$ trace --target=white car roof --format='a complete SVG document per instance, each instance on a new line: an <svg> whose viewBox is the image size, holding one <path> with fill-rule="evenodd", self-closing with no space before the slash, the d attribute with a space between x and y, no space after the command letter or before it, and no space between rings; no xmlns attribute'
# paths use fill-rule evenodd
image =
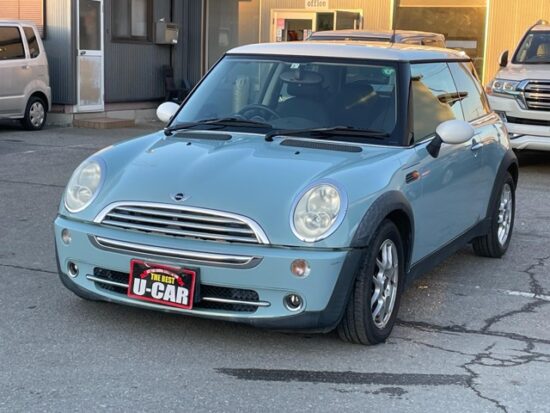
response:
<svg viewBox="0 0 550 413"><path fill-rule="evenodd" d="M227 54L285 55L290 56L330 57L395 61L419 61L442 60L471 60L464 52L441 48L405 44L353 41L320 41L306 42L286 42L253 44L239 47L229 50Z"/></svg>
<svg viewBox="0 0 550 413"><path fill-rule="evenodd" d="M540 25L536 25L529 30L531 31L550 31L550 25L544 24L538 24Z"/></svg>

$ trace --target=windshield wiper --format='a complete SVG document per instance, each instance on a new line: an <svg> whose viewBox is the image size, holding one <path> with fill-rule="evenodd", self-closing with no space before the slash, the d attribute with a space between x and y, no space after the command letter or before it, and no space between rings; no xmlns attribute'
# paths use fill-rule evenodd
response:
<svg viewBox="0 0 550 413"><path fill-rule="evenodd" d="M299 129L277 130L272 130L265 135L265 141L273 141L273 137L278 136L294 136L315 138L322 137L330 137L337 136L362 138L383 139L390 136L389 134L383 131L370 130L357 128L349 126L335 126L337 127L321 128Z"/></svg>
<svg viewBox="0 0 550 413"><path fill-rule="evenodd" d="M194 122L181 123L164 129L164 134L167 136L171 136L173 132L181 130L189 129L194 127L203 125L224 126L239 126L250 127L267 128L272 129L272 125L262 122L244 119L236 117L227 117L225 118L218 118L206 119Z"/></svg>

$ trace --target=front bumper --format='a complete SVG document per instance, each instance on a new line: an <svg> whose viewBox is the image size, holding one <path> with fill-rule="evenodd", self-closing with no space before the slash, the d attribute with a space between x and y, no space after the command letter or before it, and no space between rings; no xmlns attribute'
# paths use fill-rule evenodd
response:
<svg viewBox="0 0 550 413"><path fill-rule="evenodd" d="M177 239L120 230L58 216L55 222L56 251L61 279L65 285L79 295L89 298L168 312L248 323L257 326L283 330L329 331L334 328L342 317L362 253L360 249L344 250L319 250L255 245L229 244ZM198 303L191 311L159 305L126 297L123 288L107 288L94 277L99 268L123 274L129 272L130 261L136 258L154 263L199 269L201 286L238 290L252 290L257 293L259 305L252 311L235 311L235 307L220 305L221 308L205 307ZM188 258L172 257L162 253L121 249L105 248L105 244L98 244L97 239L122 241L123 245L154 246L161 252L174 251L198 252L202 260L196 261ZM296 259L305 259L310 263L311 271L307 277L299 278L290 273L290 263ZM204 257L210 255L218 257L255 257L252 261L235 265L233 261L204 262ZM289 294L297 294L303 299L303 306L297 310L290 310L284 303L284 298ZM68 262L78 264L79 275L73 278L68 275ZM66 246L61 239L61 232L64 228L71 232L71 242Z"/></svg>
<svg viewBox="0 0 550 413"><path fill-rule="evenodd" d="M497 96L489 96L489 101L492 109L505 115L506 118L505 123L506 127L509 132L511 145L515 149L526 149L550 151L550 112L537 110L526 110L520 107L516 99ZM548 124L537 124L546 122Z"/></svg>

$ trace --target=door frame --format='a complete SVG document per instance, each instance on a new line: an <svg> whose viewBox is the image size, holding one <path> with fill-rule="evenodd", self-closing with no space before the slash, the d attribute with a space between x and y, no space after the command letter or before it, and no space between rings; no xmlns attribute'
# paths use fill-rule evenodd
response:
<svg viewBox="0 0 550 413"><path fill-rule="evenodd" d="M100 71L101 103L97 105L81 105L80 94L80 58L81 54L80 45L80 0L75 0L76 10L76 75L77 97L76 112L103 112L105 108L104 95L105 80L104 63L105 54L104 45L104 21L105 13L104 8L105 0L91 0L96 1L100 4L100 51L87 51L86 54L90 56L99 56L101 59Z"/></svg>
<svg viewBox="0 0 550 413"><path fill-rule="evenodd" d="M313 32L317 24L317 12L313 10L289 9L271 9L271 19L270 42L276 42L277 36L277 20L280 19L288 20L292 19L297 20L312 20L312 30Z"/></svg>
<svg viewBox="0 0 550 413"><path fill-rule="evenodd" d="M336 12L347 12L359 14L360 18L359 29L362 29L364 18L364 9L290 9L286 9L271 9L270 14L270 42L276 42L277 34L277 19L283 18L288 19L312 20L312 30L314 33L317 26L317 13L333 13L334 17L334 27L336 27Z"/></svg>

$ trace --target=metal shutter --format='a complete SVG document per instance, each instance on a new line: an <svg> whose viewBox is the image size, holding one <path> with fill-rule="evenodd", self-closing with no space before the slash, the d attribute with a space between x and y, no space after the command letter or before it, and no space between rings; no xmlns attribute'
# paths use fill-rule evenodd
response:
<svg viewBox="0 0 550 413"><path fill-rule="evenodd" d="M11 19L26 20L34 22L37 26L42 36L44 35L44 0L1 0L2 4L0 8L0 19Z"/></svg>

